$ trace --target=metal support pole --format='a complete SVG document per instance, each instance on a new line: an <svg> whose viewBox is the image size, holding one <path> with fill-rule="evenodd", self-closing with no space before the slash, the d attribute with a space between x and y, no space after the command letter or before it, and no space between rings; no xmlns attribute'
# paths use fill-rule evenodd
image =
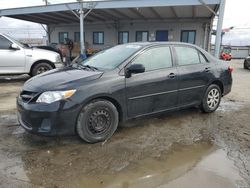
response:
<svg viewBox="0 0 250 188"><path fill-rule="evenodd" d="M84 37L84 12L82 7L79 12L80 14L80 46L81 50L80 48L81 55L85 55L85 47L84 40L85 42Z"/></svg>
<svg viewBox="0 0 250 188"><path fill-rule="evenodd" d="M208 25L206 22L205 27L204 31L205 29L204 36L203 49L207 50L207 46L208 34Z"/></svg>
<svg viewBox="0 0 250 188"><path fill-rule="evenodd" d="M224 13L226 0L220 0L219 14L217 24L216 40L215 43L215 57L219 57L220 52L221 38L222 28L224 16Z"/></svg>

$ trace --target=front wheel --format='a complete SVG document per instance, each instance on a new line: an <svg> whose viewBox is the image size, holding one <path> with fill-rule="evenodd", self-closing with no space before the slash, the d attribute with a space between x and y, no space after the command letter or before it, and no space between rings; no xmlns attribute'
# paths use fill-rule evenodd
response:
<svg viewBox="0 0 250 188"><path fill-rule="evenodd" d="M219 86L215 84L211 84L207 89L206 92L202 101L202 105L201 103L200 108L203 112L209 113L214 112L219 106L221 99L221 90Z"/></svg>
<svg viewBox="0 0 250 188"><path fill-rule="evenodd" d="M90 143L94 143L106 140L111 137L117 128L119 120L119 117L118 112L115 106L110 102L106 100L95 100L85 106L80 113L80 114L77 121L76 130L79 136L85 141Z"/></svg>
<svg viewBox="0 0 250 188"><path fill-rule="evenodd" d="M50 65L51 64L44 62L43 62L36 64L33 68L31 74L33 76L35 76L39 74L43 73L52 69L54 68Z"/></svg>

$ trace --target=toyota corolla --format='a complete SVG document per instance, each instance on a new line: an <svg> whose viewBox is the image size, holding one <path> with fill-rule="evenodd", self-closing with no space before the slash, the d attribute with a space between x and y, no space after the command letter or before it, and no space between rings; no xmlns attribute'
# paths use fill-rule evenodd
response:
<svg viewBox="0 0 250 188"><path fill-rule="evenodd" d="M87 142L93 143L105 140L111 137L117 128L119 122L138 117L196 106L206 113L214 112L218 107L222 97L231 91L232 81L232 68L225 62L217 59L202 49L196 46L183 43L166 42L159 43L155 42L149 43L134 43L119 45L109 49L102 51L80 63L60 69L56 69L42 74L32 78L25 83L20 94L17 99L18 119L22 127L29 132L45 135L67 135L78 134L81 138Z"/></svg>

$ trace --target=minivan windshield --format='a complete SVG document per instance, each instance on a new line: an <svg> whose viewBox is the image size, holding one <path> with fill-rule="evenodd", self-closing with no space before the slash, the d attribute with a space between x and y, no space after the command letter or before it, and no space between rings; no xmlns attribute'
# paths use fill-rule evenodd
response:
<svg viewBox="0 0 250 188"><path fill-rule="evenodd" d="M141 45L133 44L122 44L124 45L119 45L102 51L93 56L88 58L82 62L81 61L81 65L85 66L89 66L94 67L100 70L111 70L117 67L118 66L129 57L142 48L142 46Z"/></svg>

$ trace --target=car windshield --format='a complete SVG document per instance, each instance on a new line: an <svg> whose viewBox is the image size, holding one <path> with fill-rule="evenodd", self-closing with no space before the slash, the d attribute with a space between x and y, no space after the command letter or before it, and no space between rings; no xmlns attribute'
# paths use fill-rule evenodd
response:
<svg viewBox="0 0 250 188"><path fill-rule="evenodd" d="M8 35L4 34L11 40L13 40L11 41L22 47L23 48L28 48L28 46L16 40Z"/></svg>
<svg viewBox="0 0 250 188"><path fill-rule="evenodd" d="M133 44L126 44L124 45L119 45L109 49L104 50L89 58L80 63L84 66L89 66L94 67L100 70L111 70L117 67L118 66L129 57L143 47L141 45Z"/></svg>

